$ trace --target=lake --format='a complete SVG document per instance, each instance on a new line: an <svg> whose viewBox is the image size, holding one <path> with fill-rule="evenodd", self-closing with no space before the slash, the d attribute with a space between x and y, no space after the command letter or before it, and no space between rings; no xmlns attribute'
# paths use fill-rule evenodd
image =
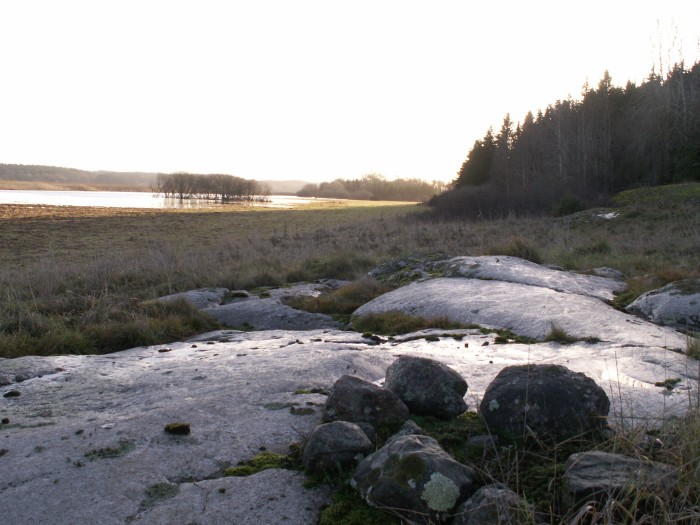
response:
<svg viewBox="0 0 700 525"><path fill-rule="evenodd" d="M191 200L181 201L156 196L149 192L84 191L55 191L33 190L0 190L0 204L20 204L101 207L142 208L192 208L208 206L212 205L211 201ZM288 208L315 201L312 199L283 195L271 195L264 205L279 208Z"/></svg>

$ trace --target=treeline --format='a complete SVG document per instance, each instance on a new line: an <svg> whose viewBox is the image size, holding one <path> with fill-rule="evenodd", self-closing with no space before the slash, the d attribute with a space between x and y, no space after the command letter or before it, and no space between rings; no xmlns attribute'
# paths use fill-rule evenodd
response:
<svg viewBox="0 0 700 525"><path fill-rule="evenodd" d="M687 69L682 63L676 65L664 76L653 73L639 86L629 81L624 88L614 86L607 70L595 89L585 84L580 100L560 100L534 115L530 112L516 125L507 114L497 134L490 128L483 139L476 141L459 171L452 190L431 200L431 204L442 213L470 216L552 212L556 214L568 213L605 200L610 195L632 187L700 180L700 62Z"/></svg>
<svg viewBox="0 0 700 525"><path fill-rule="evenodd" d="M437 181L429 182L419 179L398 179L390 181L380 174L368 174L359 179L349 180L339 179L329 182L307 184L296 194L301 197L336 198L363 200L378 200L424 202L447 189L447 184Z"/></svg>
<svg viewBox="0 0 700 525"><path fill-rule="evenodd" d="M156 176L154 173L136 172L88 171L72 168L38 165L8 164L0 164L0 180L59 183L71 184L113 185L130 186L136 188L147 189L151 187Z"/></svg>
<svg viewBox="0 0 700 525"><path fill-rule="evenodd" d="M158 174L152 190L156 195L179 200L196 199L216 201L223 203L242 201L265 201L271 192L269 186L256 180L246 179L230 175L218 174L201 175L186 173L174 173L172 174Z"/></svg>

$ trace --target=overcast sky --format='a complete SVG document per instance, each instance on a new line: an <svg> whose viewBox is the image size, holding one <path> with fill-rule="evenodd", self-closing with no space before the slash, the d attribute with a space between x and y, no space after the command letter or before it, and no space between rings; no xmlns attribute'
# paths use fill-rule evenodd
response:
<svg viewBox="0 0 700 525"><path fill-rule="evenodd" d="M179 0L0 0L0 163L43 164L94 170L223 173L258 179L299 179L315 181L360 177L373 171L394 177L452 180L475 140L481 138L491 124L497 129L507 112L516 121L558 99L579 96L585 80L595 86L607 68L617 86L630 79L639 82L652 70L684 58L689 65L700 57L700 1L470 1L431 1Z"/></svg>

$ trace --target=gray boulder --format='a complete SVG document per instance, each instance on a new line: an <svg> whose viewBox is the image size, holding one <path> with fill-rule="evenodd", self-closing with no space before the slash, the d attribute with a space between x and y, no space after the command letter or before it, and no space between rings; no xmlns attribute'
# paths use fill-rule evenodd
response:
<svg viewBox="0 0 700 525"><path fill-rule="evenodd" d="M642 460L600 451L589 451L571 455L566 462L564 476L564 501L570 505L591 500L603 501L611 497L617 498L628 491L651 491L663 499L671 493L677 482L677 475L671 466L662 463Z"/></svg>
<svg viewBox="0 0 700 525"><path fill-rule="evenodd" d="M588 377L581 373L576 373L560 365L519 365L504 368L487 387L480 406L480 412L492 432L504 432L517 437L524 437L533 431L541 439L565 440L593 431L605 428L610 402L604 390Z"/></svg>
<svg viewBox="0 0 700 525"><path fill-rule="evenodd" d="M640 315L645 318L654 322L692 330L700 330L700 279L689 279L668 284L661 288L647 292L639 297L625 309L629 312Z"/></svg>
<svg viewBox="0 0 700 525"><path fill-rule="evenodd" d="M532 523L535 516L533 507L529 504L515 492L502 485L494 484L483 486L458 508L451 525L486 525Z"/></svg>
<svg viewBox="0 0 700 525"><path fill-rule="evenodd" d="M408 407L411 412L420 415L428 415L446 419L458 416L468 409L464 397L468 387L466 382L461 375L442 363L431 359L409 356L401 356L387 368L385 387L397 394Z"/></svg>
<svg viewBox="0 0 700 525"><path fill-rule="evenodd" d="M409 523L420 524L442 524L447 522L459 504L473 492L475 474L472 469L457 462L442 449L436 440L428 436L414 435L405 435L390 439L385 446L366 458L359 464L351 481L351 485L358 490L367 503L379 509L396 515Z"/></svg>
<svg viewBox="0 0 700 525"><path fill-rule="evenodd" d="M205 309L218 306L223 302L224 298L229 291L227 288L203 288L161 297L158 300L162 302L168 302L183 299L199 309Z"/></svg>
<svg viewBox="0 0 700 525"><path fill-rule="evenodd" d="M408 418L409 412L407 407L395 393L354 376L346 375L338 379L331 389L324 408L323 417L323 422L342 421L347 421L359 424L365 423L369 424L381 434L389 435L399 428Z"/></svg>
<svg viewBox="0 0 700 525"><path fill-rule="evenodd" d="M302 461L308 472L318 475L333 474L352 468L373 449L372 443L358 425L344 421L338 421L319 425L309 437L303 451Z"/></svg>
<svg viewBox="0 0 700 525"><path fill-rule="evenodd" d="M280 302L278 298L263 298L252 297L248 299L204 310L226 326L233 327L249 326L257 330L270 330L274 329L295 330L307 330L323 328L338 328L342 324L332 319L331 315L314 313L297 310Z"/></svg>

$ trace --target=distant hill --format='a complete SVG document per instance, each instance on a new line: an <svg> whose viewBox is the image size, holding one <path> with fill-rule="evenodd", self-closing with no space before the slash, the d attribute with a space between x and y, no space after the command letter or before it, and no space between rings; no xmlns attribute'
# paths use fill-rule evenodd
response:
<svg viewBox="0 0 700 525"><path fill-rule="evenodd" d="M39 165L5 164L0 164L0 189L24 189L65 190L69 189L96 190L105 189L121 190L150 191L158 174L145 172L88 171L71 168ZM306 185L309 181L293 180L272 180L264 182L270 186L272 194L287 194L294 195Z"/></svg>
<svg viewBox="0 0 700 525"><path fill-rule="evenodd" d="M96 187L106 187L118 189L150 190L157 174L141 172L87 171L71 168L38 165L0 164L0 181L5 181L4 187L15 186L29 189L34 183L43 187L54 187L58 189L74 188L91 189L99 189ZM7 181L15 182L21 184L11 184Z"/></svg>

